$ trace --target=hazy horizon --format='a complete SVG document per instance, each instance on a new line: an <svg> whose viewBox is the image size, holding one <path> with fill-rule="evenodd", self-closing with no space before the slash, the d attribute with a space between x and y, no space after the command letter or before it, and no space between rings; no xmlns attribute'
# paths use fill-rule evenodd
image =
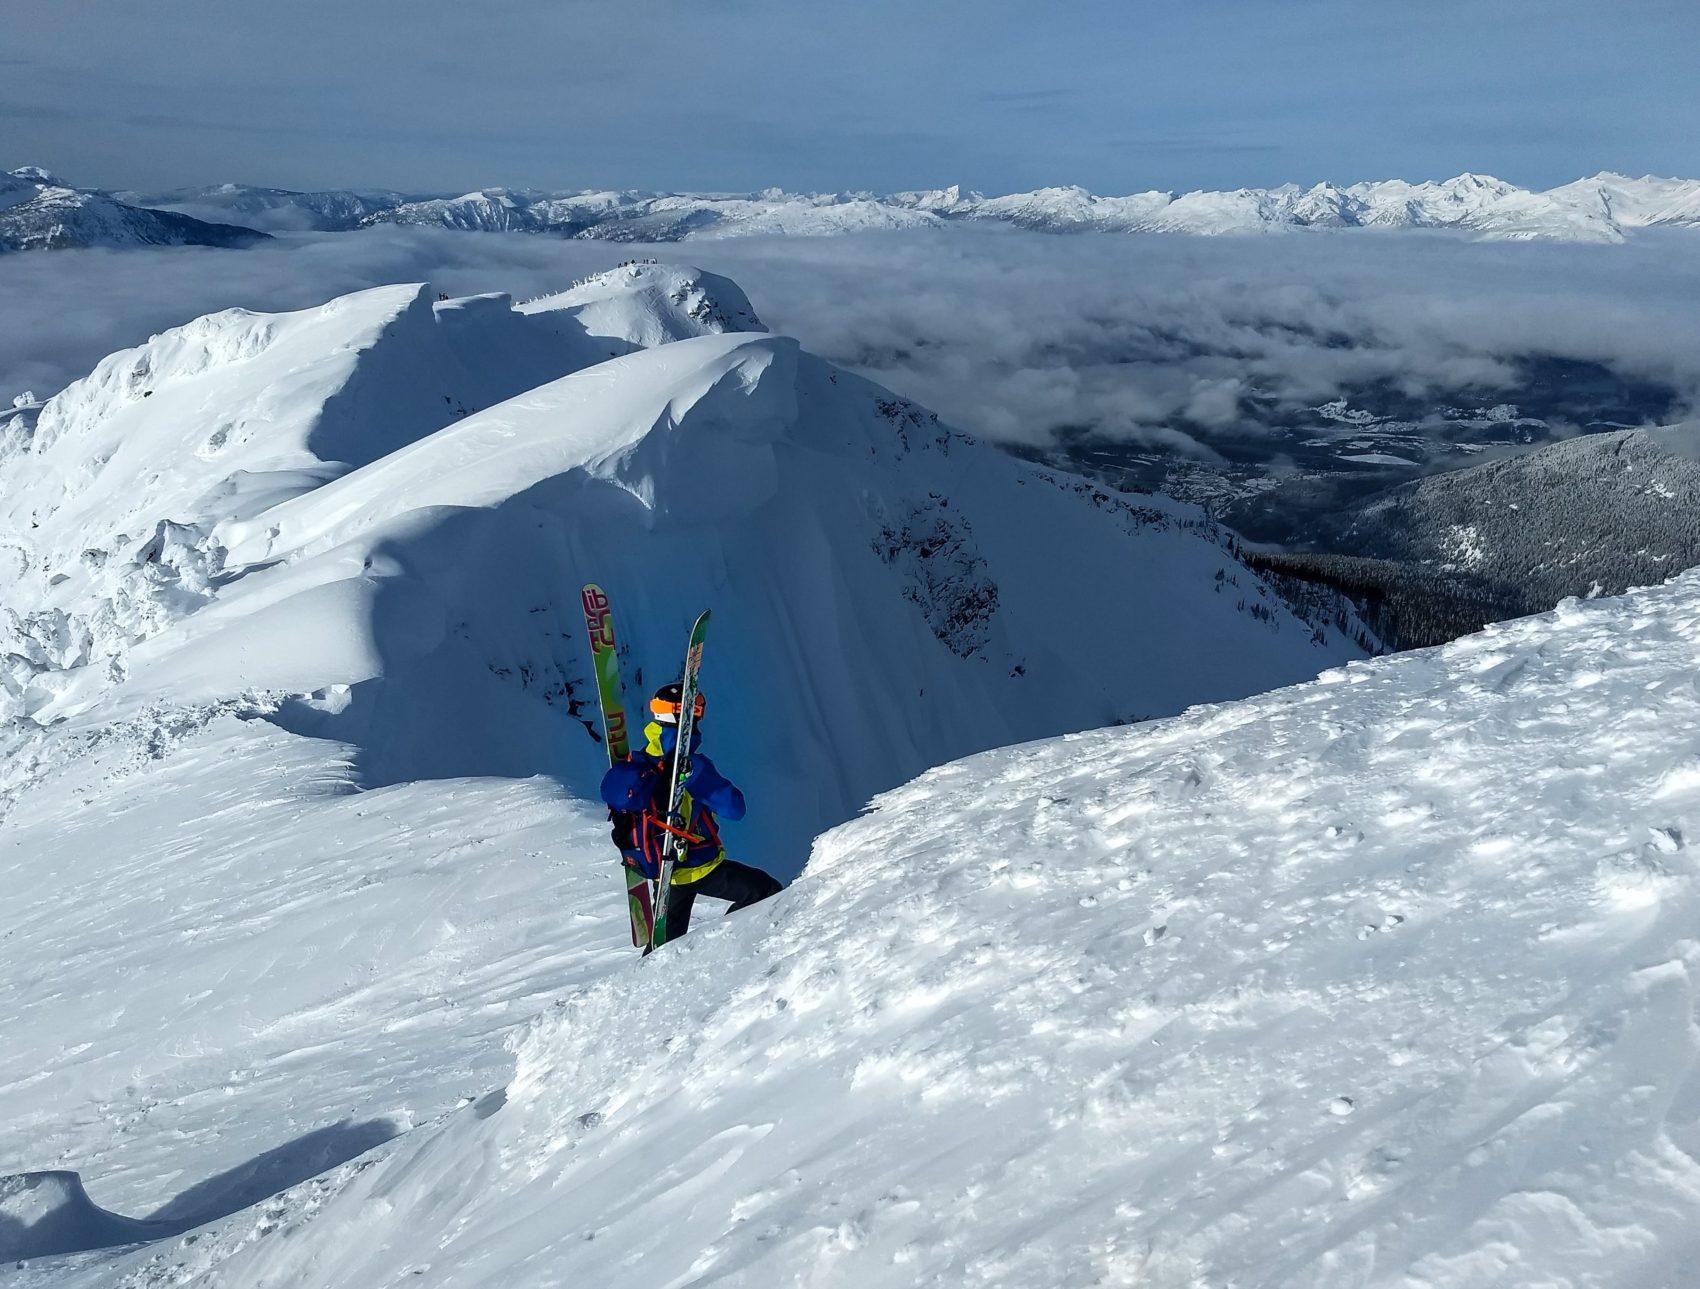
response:
<svg viewBox="0 0 1700 1289"><path fill-rule="evenodd" d="M1506 0L1487 6L1450 0L1398 11L1339 0L1202 0L1190 6L1067 0L1040 11L1014 0L826 5L810 0L633 0L617 5L509 0L476 8L444 0L375 0L357 7L293 0L244 11L240 24L210 0L147 8L96 0L78 6L30 6L10 15L0 100L11 164L40 164L90 187L153 189L228 182L292 188L365 187L452 193L488 186L742 192L759 189L895 191L951 185L1000 193L1073 183L1106 194L1486 173L1539 189L1609 169L1631 174L1700 174L1700 121L1687 52L1700 45L1700 8L1667 0L1630 0L1609 9L1572 0Z"/></svg>

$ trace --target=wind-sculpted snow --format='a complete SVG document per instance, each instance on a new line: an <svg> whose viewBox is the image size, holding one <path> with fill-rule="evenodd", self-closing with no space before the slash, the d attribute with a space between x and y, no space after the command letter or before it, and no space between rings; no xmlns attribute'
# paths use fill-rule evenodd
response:
<svg viewBox="0 0 1700 1289"><path fill-rule="evenodd" d="M280 1234L260 1238L250 1215L111 1264L83 1283L334 1289L353 1284L649 1285L1076 1286L1501 1289L1659 1289L1687 1282L1700 1212L1700 945L1696 651L1700 633L1700 575L1664 588L1560 609L1433 650L1332 671L1315 683L1161 722L1003 750L934 770L818 841L807 873L788 893L568 994L516 1044L517 1070L504 1092L406 1135L385 1157L279 1218Z"/></svg>
<svg viewBox="0 0 1700 1289"><path fill-rule="evenodd" d="M42 407L20 407L0 424L0 589L0 714L36 706L29 688L51 672L103 663L121 677L126 649L207 601L224 570L223 546L211 533L218 524L247 519L506 397L648 342L759 325L741 292L727 280L646 263L587 281L577 291L515 310L505 295L433 302L422 285L380 288L292 314L264 315L234 309L202 318L108 359ZM622 313L602 307L605 293L639 302ZM623 326L620 318L642 315L643 326Z"/></svg>
<svg viewBox="0 0 1700 1289"><path fill-rule="evenodd" d="M92 1202L77 1175L59 1170L0 1177L0 1263L136 1244L181 1234L184 1228L177 1224L131 1219L108 1212Z"/></svg>

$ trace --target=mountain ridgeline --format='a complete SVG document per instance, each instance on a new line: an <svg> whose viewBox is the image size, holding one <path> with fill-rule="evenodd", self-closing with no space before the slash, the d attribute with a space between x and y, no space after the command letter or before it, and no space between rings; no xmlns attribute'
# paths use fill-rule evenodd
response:
<svg viewBox="0 0 1700 1289"><path fill-rule="evenodd" d="M1134 721L1290 683L1369 650L1338 596L1290 602L1237 558L1229 536L1198 508L1165 498L1127 498L1074 475L1033 467L942 424L927 410L767 332L736 285L710 274L648 262L628 264L561 293L518 304L499 294L440 301L423 285L378 288L289 315L226 310L117 354L43 405L11 416L0 473L0 714L39 724L140 709L191 693L208 702L254 693L282 696L274 717L288 728L354 744L363 783L379 785L436 777L553 775L586 797L604 760L575 591L598 580L618 605L634 685L672 666L692 615L715 607L714 741L764 807L747 834L755 862L794 872L814 834L854 814L872 794L953 756L1069 730Z"/></svg>
<svg viewBox="0 0 1700 1289"><path fill-rule="evenodd" d="M777 189L733 195L594 190L543 191L495 187L460 193L409 194L373 189L301 192L237 184L110 195L86 190L83 198L176 213L212 225L235 225L269 231L340 231L389 224L639 242L668 242L751 234L814 235L888 229L940 228L954 222L996 223L1046 233L1166 233L1204 235L1310 230L1437 229L1488 239L1617 243L1643 228L1700 228L1700 181L1603 173L1549 190L1534 191L1488 176L1465 174L1443 181L1390 181L1190 192L1153 191L1105 197L1074 186L995 196L963 191L959 186L895 193L792 193Z"/></svg>
<svg viewBox="0 0 1700 1289"><path fill-rule="evenodd" d="M267 233L229 223L205 221L176 211L130 205L102 192L72 188L46 171L31 167L0 174L0 252L88 247L197 246L238 248L269 240Z"/></svg>

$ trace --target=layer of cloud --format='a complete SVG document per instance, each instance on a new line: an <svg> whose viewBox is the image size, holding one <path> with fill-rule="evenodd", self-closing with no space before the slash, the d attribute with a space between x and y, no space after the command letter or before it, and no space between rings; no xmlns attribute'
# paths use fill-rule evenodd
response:
<svg viewBox="0 0 1700 1289"><path fill-rule="evenodd" d="M0 258L0 407L26 387L49 394L113 351L214 308L293 309L379 283L427 280L454 294L503 289L526 298L640 253L694 263L738 279L770 325L924 403L960 427L1003 441L1036 444L1077 429L1205 453L1174 432L1177 420L1226 434L1256 423L1236 419L1246 400L1311 405L1378 380L1414 394L1510 383L1517 356L1546 353L1601 362L1623 374L1671 382L1693 403L1700 386L1700 236L1644 235L1625 247L1480 244L1442 236L1300 236L1236 239L1036 235L984 228L824 239L756 239L651 247L386 227L356 234L289 237L250 251L41 252Z"/></svg>

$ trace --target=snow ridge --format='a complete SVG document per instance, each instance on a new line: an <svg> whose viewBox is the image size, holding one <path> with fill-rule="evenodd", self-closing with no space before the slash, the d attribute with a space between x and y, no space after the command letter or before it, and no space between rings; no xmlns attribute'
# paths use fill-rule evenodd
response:
<svg viewBox="0 0 1700 1289"><path fill-rule="evenodd" d="M1333 620L1305 621L1244 566L1214 523L1180 503L1115 504L1104 491L1033 468L940 425L932 414L765 331L735 285L700 271L637 262L518 308L502 295L433 302L421 286L380 288L291 315L215 314L113 358L44 406L24 447L0 462L9 482L0 516L0 698L6 713L48 723L174 702L358 690L357 710L303 717L365 746L364 774L382 782L453 772L556 773L588 794L598 759L586 657L565 589L597 579L614 595L625 629L668 667L679 616L708 598L722 611L717 685L758 709L816 713L779 729L734 723L716 744L771 801L753 844L773 868L795 871L808 840L880 790L942 758L1065 729L1133 719L1296 680L1360 651ZM502 749L468 745L446 693L519 711ZM1053 637L1061 606L1105 600L1063 643ZM380 714L393 701L410 711L405 736ZM586 735L562 752L562 712Z"/></svg>
<svg viewBox="0 0 1700 1289"><path fill-rule="evenodd" d="M34 710L57 674L98 664L122 679L128 650L207 602L227 572L225 547L214 529L248 519L517 393L651 342L760 326L743 293L725 278L648 263L614 269L565 294L516 308L505 295L434 301L424 285L378 288L293 314L266 315L234 309L203 317L108 359L44 405L15 408L0 424L0 588L0 716ZM637 302L622 314L609 300Z"/></svg>

